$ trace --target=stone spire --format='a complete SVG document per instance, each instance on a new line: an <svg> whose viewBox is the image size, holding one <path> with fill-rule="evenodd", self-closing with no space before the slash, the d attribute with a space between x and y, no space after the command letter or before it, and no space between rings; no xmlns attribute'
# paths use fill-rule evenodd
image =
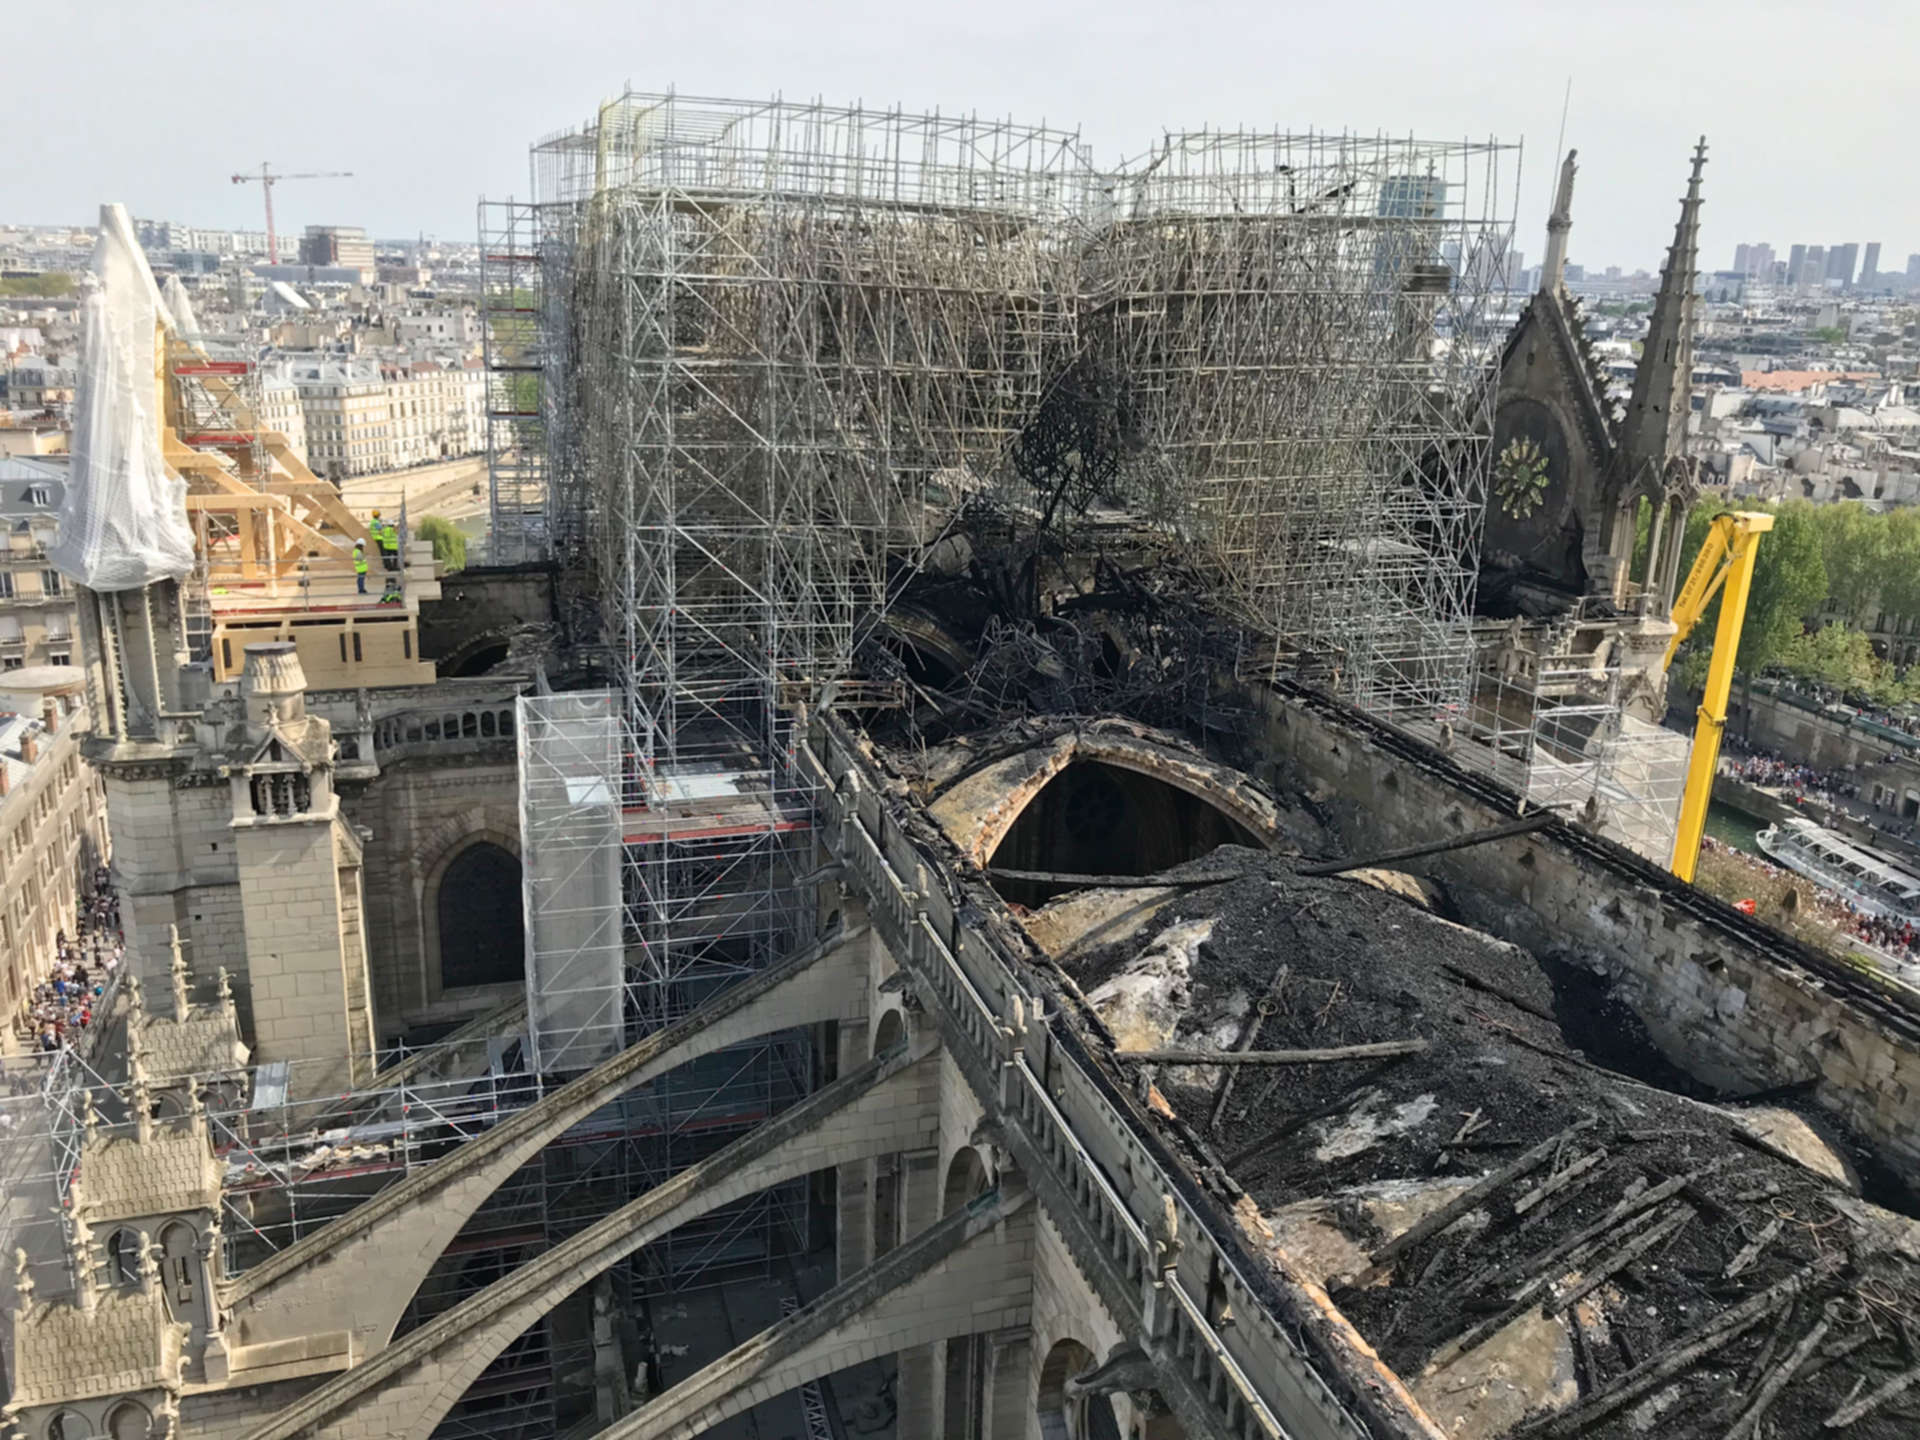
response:
<svg viewBox="0 0 1920 1440"><path fill-rule="evenodd" d="M24 1317L31 1313L35 1291L28 1254L24 1248L16 1248L15 1259L15 1286L16 1308L19 1315Z"/></svg>
<svg viewBox="0 0 1920 1440"><path fill-rule="evenodd" d="M130 1052L128 1059L129 1067L129 1107L133 1113L138 1141L143 1144L152 1140L154 1133L151 1098L144 1066L137 1052Z"/></svg>
<svg viewBox="0 0 1920 1440"><path fill-rule="evenodd" d="M175 1021L184 1021L189 1015L189 976L177 927L171 923L168 927L171 953L170 968Z"/></svg>
<svg viewBox="0 0 1920 1440"><path fill-rule="evenodd" d="M141 1229L136 1232L137 1264L137 1275L142 1292L150 1296L157 1295L160 1276L159 1258L161 1253L147 1230Z"/></svg>
<svg viewBox="0 0 1920 1440"><path fill-rule="evenodd" d="M1563 292L1568 236L1571 226L1571 206L1574 181L1577 169L1576 160L1577 150L1569 150L1562 165L1554 204L1548 223L1547 245L1541 273L1540 288L1543 293L1556 294Z"/></svg>
<svg viewBox="0 0 1920 1440"><path fill-rule="evenodd" d="M69 1256L75 1279L77 1304L84 1313L92 1313L97 1303L97 1296L92 1253L92 1229L77 1211L69 1217L68 1243Z"/></svg>
<svg viewBox="0 0 1920 1440"><path fill-rule="evenodd" d="M1695 149L1689 184L1652 312L1622 432L1622 456L1629 482L1663 472L1669 459L1683 454L1689 413L1696 305L1696 261L1702 174L1707 157L1704 135Z"/></svg>

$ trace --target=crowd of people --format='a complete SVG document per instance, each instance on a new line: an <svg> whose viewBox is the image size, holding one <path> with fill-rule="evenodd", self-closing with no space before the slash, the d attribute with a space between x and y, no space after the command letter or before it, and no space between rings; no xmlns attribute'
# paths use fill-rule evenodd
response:
<svg viewBox="0 0 1920 1440"><path fill-rule="evenodd" d="M1779 757L1764 750L1757 749L1750 752L1724 755L1722 763L1723 772L1752 785L1790 791L1797 800L1813 800L1831 807L1860 798L1860 787L1851 770L1830 771Z"/></svg>
<svg viewBox="0 0 1920 1440"><path fill-rule="evenodd" d="M1710 853L1725 856L1754 874L1757 889L1763 884L1771 885L1783 879L1804 883L1812 897L1812 918L1902 964L1920 964L1920 934L1911 923L1867 913L1849 898L1764 858L1708 836L1703 838L1703 848Z"/></svg>
<svg viewBox="0 0 1920 1440"><path fill-rule="evenodd" d="M1793 677L1781 677L1771 682L1776 691L1796 694L1821 706L1845 706L1855 717L1884 727L1920 737L1920 715L1908 707L1892 710L1870 704L1855 703L1860 697L1852 699L1828 686Z"/></svg>
<svg viewBox="0 0 1920 1440"><path fill-rule="evenodd" d="M1893 799L1868 801L1860 783L1858 766L1829 770L1787 759L1762 747L1744 747L1730 735L1723 742L1720 773L1756 786L1784 792L1797 806L1811 803L1851 815L1889 839L1913 841L1920 830L1920 822L1902 818Z"/></svg>
<svg viewBox="0 0 1920 1440"><path fill-rule="evenodd" d="M113 894L106 866L94 872L92 886L77 908L76 933L70 938L64 930L57 932L54 957L47 978L37 984L26 1002L24 1020L34 1048L50 1053L77 1042L95 1022L96 1012L124 959L125 947L117 897Z"/></svg>

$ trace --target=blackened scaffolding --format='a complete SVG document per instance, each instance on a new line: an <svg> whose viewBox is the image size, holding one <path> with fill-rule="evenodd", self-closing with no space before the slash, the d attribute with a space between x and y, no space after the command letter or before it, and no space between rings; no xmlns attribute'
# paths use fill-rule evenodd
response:
<svg viewBox="0 0 1920 1440"><path fill-rule="evenodd" d="M1275 638L1281 663L1388 719L1426 718L1466 698L1473 659L1470 620L1496 376L1484 337L1488 312L1503 288L1517 153L1495 143L1437 143L1380 136L1208 131L1171 135L1117 178L1112 216L1096 229L1081 261L1086 343L1118 380L1124 453L1117 488L1135 507L1176 519L1215 573L1227 612Z"/></svg>

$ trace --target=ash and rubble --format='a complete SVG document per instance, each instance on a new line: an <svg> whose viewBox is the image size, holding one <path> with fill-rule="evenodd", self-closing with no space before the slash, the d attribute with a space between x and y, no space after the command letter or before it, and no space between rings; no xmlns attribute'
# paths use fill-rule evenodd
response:
<svg viewBox="0 0 1920 1440"><path fill-rule="evenodd" d="M1445 891L1417 874L1374 868L1323 878L1296 873L1311 860L1350 852L1316 800L1216 766L1268 809L1267 850L1231 845L1116 887L1060 885L1047 900L996 875L975 831L946 833L991 879L1079 1005L1076 1017L1149 1120L1236 1218L1250 1247L1292 1283L1322 1290L1448 1436L1730 1437L1841 1434L1887 1440L1920 1432L1920 1392L1882 1391L1920 1378L1920 1230L1910 1197L1803 1095L1715 1096L1661 1056L1602 976L1556 955L1542 956L1461 923ZM1207 765L1196 746L1248 763L1254 736L1211 677L1261 663L1243 632L1194 601L1192 578L1169 566L1096 564L1019 621L1006 621L981 580L982 552L971 572L916 589L922 637L913 651L868 652L867 674L907 681L900 708L863 717L869 739L938 822L942 800L992 772L1038 784L1063 735L1122 735ZM1418 1053L1304 1064L1170 1065L1126 1061L1126 1052L1332 1049L1421 1040Z"/></svg>
<svg viewBox="0 0 1920 1440"><path fill-rule="evenodd" d="M1591 983L1438 913L1445 900L1430 884L1388 871L1327 878L1297 876L1293 858L1228 847L1166 873L1169 888L1078 891L1024 918L1101 1019L1118 1053L1156 1049L1291 1051L1425 1040L1422 1052L1376 1060L1238 1067L1115 1065L1228 1195L1255 1248L1290 1275L1322 1286L1449 1435L1730 1433L1757 1389L1818 1325L1823 1336L1764 1415L1773 1434L1814 1434L1833 1413L1915 1363L1907 1336L1920 1294L1920 1225L1861 1199L1844 1147L1787 1104L1715 1105L1598 1064L1574 1040L1606 1027L1611 1061L1638 1056L1641 1075L1669 1073L1623 1010L1595 1019ZM1545 1154L1432 1236L1377 1264L1369 1258L1425 1217L1544 1145ZM1672 1377L1611 1408L1606 1400L1747 1304L1757 1317ZM1920 1408L1888 1400L1844 1433L1889 1437L1913 1434ZM1234 1082L1216 1124L1209 1123L1227 1076Z"/></svg>

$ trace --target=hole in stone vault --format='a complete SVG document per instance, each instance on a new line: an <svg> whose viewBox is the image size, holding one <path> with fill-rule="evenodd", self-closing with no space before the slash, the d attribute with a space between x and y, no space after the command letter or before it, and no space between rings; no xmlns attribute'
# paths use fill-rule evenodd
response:
<svg viewBox="0 0 1920 1440"><path fill-rule="evenodd" d="M1261 850L1263 843L1235 820L1199 796L1148 775L1094 761L1074 761L1053 778L1024 809L988 863L996 868L1084 875L1144 876L1196 859L1227 843ZM1072 886L994 877L995 888L1010 902L1033 907L1070 890Z"/></svg>

